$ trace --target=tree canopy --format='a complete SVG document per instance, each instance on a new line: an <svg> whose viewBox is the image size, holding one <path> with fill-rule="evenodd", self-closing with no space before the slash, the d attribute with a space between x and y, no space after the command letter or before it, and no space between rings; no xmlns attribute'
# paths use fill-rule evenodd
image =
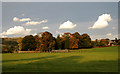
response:
<svg viewBox="0 0 120 74"><path fill-rule="evenodd" d="M58 49L74 49L85 48L89 48L95 46L104 46L108 45L109 41L109 39L102 39L100 40L96 39L95 41L91 41L91 39L89 35L85 33L81 35L77 32L76 32L72 34L68 32L61 35L61 36L59 35L55 38L50 32L46 31L45 32L39 33L35 36L29 35L28 35L21 39L20 37L18 40L19 51L21 48L23 51L27 51L30 50L30 51L34 50L44 52L50 52L51 50ZM116 41L117 43L117 38Z"/></svg>
<svg viewBox="0 0 120 74"><path fill-rule="evenodd" d="M30 50L31 51L36 49L35 44L35 39L32 35L28 35L24 37L22 41L22 49L23 51L27 51Z"/></svg>

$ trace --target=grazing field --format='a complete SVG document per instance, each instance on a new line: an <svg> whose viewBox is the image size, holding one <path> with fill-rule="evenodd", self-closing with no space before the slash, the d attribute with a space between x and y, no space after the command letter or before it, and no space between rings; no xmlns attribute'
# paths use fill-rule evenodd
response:
<svg viewBox="0 0 120 74"><path fill-rule="evenodd" d="M99 48L85 49L75 50L71 50L71 52L67 53L16 53L2 54L2 67L3 72L117 72L118 70L118 47L102 47L104 48Z"/></svg>

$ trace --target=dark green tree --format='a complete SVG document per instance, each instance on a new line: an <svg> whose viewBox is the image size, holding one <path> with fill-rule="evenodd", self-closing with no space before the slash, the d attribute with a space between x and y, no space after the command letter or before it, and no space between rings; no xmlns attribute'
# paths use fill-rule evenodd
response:
<svg viewBox="0 0 120 74"><path fill-rule="evenodd" d="M72 35L71 33L67 32L68 33L64 33L62 36L62 41L63 43L61 44L64 44L64 49L69 49L69 40Z"/></svg>
<svg viewBox="0 0 120 74"><path fill-rule="evenodd" d="M65 38L65 49L69 49L69 37L67 35Z"/></svg>
<svg viewBox="0 0 120 74"><path fill-rule="evenodd" d="M116 38L115 37L115 42L118 43L118 39Z"/></svg>
<svg viewBox="0 0 120 74"><path fill-rule="evenodd" d="M91 39L89 35L87 34L82 34L82 42L81 40L82 46L83 48L87 48L91 47Z"/></svg>
<svg viewBox="0 0 120 74"><path fill-rule="evenodd" d="M24 37L22 41L22 51L29 51L27 50L31 51L36 49L35 43L35 39L32 35L28 35Z"/></svg>
<svg viewBox="0 0 120 74"><path fill-rule="evenodd" d="M100 43L98 39L96 39L95 42L95 46L99 46L100 48Z"/></svg>
<svg viewBox="0 0 120 74"><path fill-rule="evenodd" d="M57 47L55 48L60 49L62 48L62 39L59 34L56 39L56 45Z"/></svg>
<svg viewBox="0 0 120 74"><path fill-rule="evenodd" d="M92 47L96 46L96 42L95 41L91 41L91 45Z"/></svg>

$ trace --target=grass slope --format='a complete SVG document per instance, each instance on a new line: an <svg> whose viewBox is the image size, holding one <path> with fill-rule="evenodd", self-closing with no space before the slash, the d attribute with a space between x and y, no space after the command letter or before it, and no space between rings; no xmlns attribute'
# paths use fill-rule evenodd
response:
<svg viewBox="0 0 120 74"><path fill-rule="evenodd" d="M118 47L106 47L102 48L96 48L88 49L72 50L71 52L67 53L19 53L3 54L2 57L2 67L3 72L117 72L118 70Z"/></svg>

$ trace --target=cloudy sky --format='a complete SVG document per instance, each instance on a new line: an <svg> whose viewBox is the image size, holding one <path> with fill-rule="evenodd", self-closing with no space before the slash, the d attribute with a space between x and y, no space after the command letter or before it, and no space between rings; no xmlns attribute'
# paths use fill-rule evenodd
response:
<svg viewBox="0 0 120 74"><path fill-rule="evenodd" d="M15 3L9 2L3 2L2 5L2 31L0 34L1 37L23 37L26 35L33 34L31 35L36 35L36 33L47 31L51 32L55 37L59 34L61 34L67 32L73 33L75 32L79 32L80 34L87 33L93 40L97 38L97 39L106 38L114 39L118 34L118 3L116 2L109 2L111 3L105 2L97 2L99 3L93 2L94 3L90 2L85 3L81 2L60 2L57 3L53 2L44 2L46 3L40 2L13 2Z"/></svg>

